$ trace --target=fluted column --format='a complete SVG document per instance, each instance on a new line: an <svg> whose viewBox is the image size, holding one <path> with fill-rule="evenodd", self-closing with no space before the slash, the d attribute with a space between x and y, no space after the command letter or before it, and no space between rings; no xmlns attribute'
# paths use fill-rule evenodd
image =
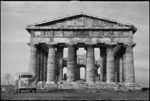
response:
<svg viewBox="0 0 150 101"><path fill-rule="evenodd" d="M100 47L100 81L102 82L106 81L104 79L106 76L106 47Z"/></svg>
<svg viewBox="0 0 150 101"><path fill-rule="evenodd" d="M58 54L59 66L58 64L59 70L59 81L62 81L63 79L63 47L59 47L57 48L58 50Z"/></svg>
<svg viewBox="0 0 150 101"><path fill-rule="evenodd" d="M46 53L45 62L45 81L47 81L47 72L48 60L48 53Z"/></svg>
<svg viewBox="0 0 150 101"><path fill-rule="evenodd" d="M78 64L77 66L77 78L79 81L80 77L80 68Z"/></svg>
<svg viewBox="0 0 150 101"><path fill-rule="evenodd" d="M111 82L115 82L115 78L114 69L114 49L115 45L114 44L110 45L112 44L108 45L107 46L107 66L106 70L107 74L106 73L107 77L106 75L107 79L106 77L106 82L109 82L107 83Z"/></svg>
<svg viewBox="0 0 150 101"><path fill-rule="evenodd" d="M135 79L134 66L134 62L133 51L133 47L136 45L134 44L125 44L124 47L125 45L126 50L125 54L126 52L126 57L125 62L126 60L125 64L125 68L127 69L125 69L126 73L126 81L124 82L129 83L135 83Z"/></svg>
<svg viewBox="0 0 150 101"><path fill-rule="evenodd" d="M78 48L79 47L75 46L75 52L74 50L75 57L74 55L75 59L75 80L77 80L79 78L77 77L78 75L77 62L77 52Z"/></svg>
<svg viewBox="0 0 150 101"><path fill-rule="evenodd" d="M27 44L30 46L30 57L29 68L29 72L33 74L34 78L36 75L36 59L37 49L35 44L29 43L31 44Z"/></svg>
<svg viewBox="0 0 150 101"><path fill-rule="evenodd" d="M47 68L47 82L45 83L54 83L55 79L55 49L54 45L48 45L49 47L48 59Z"/></svg>
<svg viewBox="0 0 150 101"><path fill-rule="evenodd" d="M86 67L84 67L85 69L85 74L84 77L85 75L84 79L86 80Z"/></svg>
<svg viewBox="0 0 150 101"><path fill-rule="evenodd" d="M94 79L95 76L94 71L95 73L94 69L95 71L94 66L94 62L95 64L94 60L95 62L94 55L94 47L92 45L88 45L90 46L87 46L87 56L86 69L86 82L90 83L95 81L95 77Z"/></svg>
<svg viewBox="0 0 150 101"><path fill-rule="evenodd" d="M126 76L125 69L126 59L125 48L123 48L122 51L122 55L123 55L122 59L123 59L122 65L123 73L122 71L123 75L123 82L127 81L126 80Z"/></svg>
<svg viewBox="0 0 150 101"><path fill-rule="evenodd" d="M67 82L74 82L75 80L75 50L74 45L68 45L68 55L67 68Z"/></svg>
<svg viewBox="0 0 150 101"><path fill-rule="evenodd" d="M43 81L43 51L41 51L40 54L40 81Z"/></svg>
<svg viewBox="0 0 150 101"><path fill-rule="evenodd" d="M46 81L45 77L46 79L46 53L44 53L44 66L43 77L44 81Z"/></svg>
<svg viewBox="0 0 150 101"><path fill-rule="evenodd" d="M115 60L114 64L115 68L114 66L115 72L115 82L119 82L119 68L120 70L119 65L120 65L119 62L120 64L119 59L120 59L119 54L117 54L114 59L115 59L114 62Z"/></svg>
<svg viewBox="0 0 150 101"><path fill-rule="evenodd" d="M119 81L122 82L123 82L123 56L121 55L119 59Z"/></svg>
<svg viewBox="0 0 150 101"><path fill-rule="evenodd" d="M40 60L40 51L37 47L37 54L36 59L37 57L36 62L36 69L37 67L36 72L36 81L39 81L40 79L40 72L39 74L40 68L40 64L39 66Z"/></svg>

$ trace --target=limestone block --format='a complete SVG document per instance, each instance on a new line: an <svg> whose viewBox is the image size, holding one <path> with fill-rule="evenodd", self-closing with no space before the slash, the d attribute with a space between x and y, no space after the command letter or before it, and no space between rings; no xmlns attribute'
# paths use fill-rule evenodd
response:
<svg viewBox="0 0 150 101"><path fill-rule="evenodd" d="M74 37L84 37L84 32L82 31L74 31Z"/></svg>
<svg viewBox="0 0 150 101"><path fill-rule="evenodd" d="M84 35L84 37L89 37L89 31L83 31Z"/></svg>
<svg viewBox="0 0 150 101"><path fill-rule="evenodd" d="M45 31L45 36L48 37L53 37L54 35L54 31Z"/></svg>
<svg viewBox="0 0 150 101"><path fill-rule="evenodd" d="M73 37L73 31L64 31L64 37Z"/></svg>
<svg viewBox="0 0 150 101"><path fill-rule="evenodd" d="M108 37L109 35L108 31L104 31L103 33L104 37Z"/></svg>
<svg viewBox="0 0 150 101"><path fill-rule="evenodd" d="M70 39L68 38L53 38L53 41L57 43L69 43L70 41Z"/></svg>
<svg viewBox="0 0 150 101"><path fill-rule="evenodd" d="M63 37L63 31L54 31L54 37Z"/></svg>
<svg viewBox="0 0 150 101"><path fill-rule="evenodd" d="M99 37L104 37L104 32L103 31L99 31Z"/></svg>
<svg viewBox="0 0 150 101"><path fill-rule="evenodd" d="M50 38L42 38L38 37L40 38L35 37L34 38L30 38L30 42L32 43L36 43L34 44L39 43L47 43L51 41Z"/></svg>
<svg viewBox="0 0 150 101"><path fill-rule="evenodd" d="M95 44L97 43L97 38L92 38L92 43Z"/></svg>

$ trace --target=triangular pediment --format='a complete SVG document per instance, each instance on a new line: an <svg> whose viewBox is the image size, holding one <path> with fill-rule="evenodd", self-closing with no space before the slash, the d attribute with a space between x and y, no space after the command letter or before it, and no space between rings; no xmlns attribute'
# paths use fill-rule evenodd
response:
<svg viewBox="0 0 150 101"><path fill-rule="evenodd" d="M34 30L34 28L49 29L85 29L83 28L88 29L103 28L107 27L108 28L129 28L133 27L133 25L129 25L123 24L113 20L111 20L104 18L96 17L91 15L83 14L82 13L80 14L74 15L60 18L52 20L46 21L45 21L38 23L30 25L27 26L27 29L33 28Z"/></svg>

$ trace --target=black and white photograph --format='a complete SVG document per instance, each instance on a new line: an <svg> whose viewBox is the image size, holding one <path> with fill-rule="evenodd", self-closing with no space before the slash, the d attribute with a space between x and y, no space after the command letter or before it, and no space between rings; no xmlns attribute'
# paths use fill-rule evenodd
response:
<svg viewBox="0 0 150 101"><path fill-rule="evenodd" d="M1 100L149 100L149 1L119 1L62 1L1 1Z"/></svg>

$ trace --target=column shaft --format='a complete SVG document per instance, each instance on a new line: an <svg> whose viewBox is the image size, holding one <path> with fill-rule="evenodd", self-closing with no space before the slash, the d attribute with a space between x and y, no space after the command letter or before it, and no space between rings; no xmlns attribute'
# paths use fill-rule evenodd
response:
<svg viewBox="0 0 150 101"><path fill-rule="evenodd" d="M41 50L40 55L40 81L43 81L43 52Z"/></svg>
<svg viewBox="0 0 150 101"><path fill-rule="evenodd" d="M37 55L36 68L37 66L36 73L37 71L36 76L36 81L39 81L40 79L39 74L40 76L39 70L40 72L39 68L40 70L40 64L39 66L40 58L39 49L37 49Z"/></svg>
<svg viewBox="0 0 150 101"><path fill-rule="evenodd" d="M102 82L106 81L103 79L105 79L106 73L106 48L105 47L101 47L100 50L100 81Z"/></svg>
<svg viewBox="0 0 150 101"><path fill-rule="evenodd" d="M63 79L63 49L64 48L60 47L56 49L58 49L58 54L59 66L59 81L62 81Z"/></svg>
<svg viewBox="0 0 150 101"><path fill-rule="evenodd" d="M79 81L80 77L80 68L81 67L77 66L77 78Z"/></svg>
<svg viewBox="0 0 150 101"><path fill-rule="evenodd" d="M134 64L133 51L133 46L135 45L126 45L126 66L125 64L126 68L125 66L126 70L126 82L129 83L135 83L135 77L134 68Z"/></svg>
<svg viewBox="0 0 150 101"><path fill-rule="evenodd" d="M123 72L123 82L127 81L126 80L126 75L125 70L126 72L125 68L126 60L125 49L123 47L123 62L122 66Z"/></svg>
<svg viewBox="0 0 150 101"><path fill-rule="evenodd" d="M29 44L30 48L30 57L29 68L29 72L33 74L34 78L36 75L36 59L37 49L35 45L33 44Z"/></svg>
<svg viewBox="0 0 150 101"><path fill-rule="evenodd" d="M73 45L68 45L68 55L67 68L67 82L74 82L75 80L75 49Z"/></svg>
<svg viewBox="0 0 150 101"><path fill-rule="evenodd" d="M47 81L47 68L48 64L47 66L48 62L48 53L46 53L45 62L45 81Z"/></svg>
<svg viewBox="0 0 150 101"><path fill-rule="evenodd" d="M94 75L95 77L94 71L95 73L94 69L95 71L94 66L94 62L95 64L94 60L95 62L94 55L94 50L93 46L89 45L87 48L87 56L86 69L86 82L90 83L95 81Z"/></svg>
<svg viewBox="0 0 150 101"><path fill-rule="evenodd" d="M107 74L107 78L106 81L109 82L114 82L115 81L114 68L114 46L109 45L107 48L107 72L106 70Z"/></svg>
<svg viewBox="0 0 150 101"><path fill-rule="evenodd" d="M115 82L119 82L119 66L120 66L119 62L120 64L119 59L119 54L116 55L118 56L115 56L114 60L115 58L114 62L115 60L114 64L115 68L114 66L115 72Z"/></svg>
<svg viewBox="0 0 150 101"><path fill-rule="evenodd" d="M50 83L55 81L55 50L54 46L50 45L49 46L49 50L48 57L47 70L47 83Z"/></svg>
<svg viewBox="0 0 150 101"><path fill-rule="evenodd" d="M123 82L123 59L122 54L119 59L119 65L120 63L119 68L119 81L122 82Z"/></svg>
<svg viewBox="0 0 150 101"><path fill-rule="evenodd" d="M45 74L46 68L46 54L44 52L43 62L44 66L42 67L44 68L43 73L43 81L47 81L45 80L46 72Z"/></svg>

